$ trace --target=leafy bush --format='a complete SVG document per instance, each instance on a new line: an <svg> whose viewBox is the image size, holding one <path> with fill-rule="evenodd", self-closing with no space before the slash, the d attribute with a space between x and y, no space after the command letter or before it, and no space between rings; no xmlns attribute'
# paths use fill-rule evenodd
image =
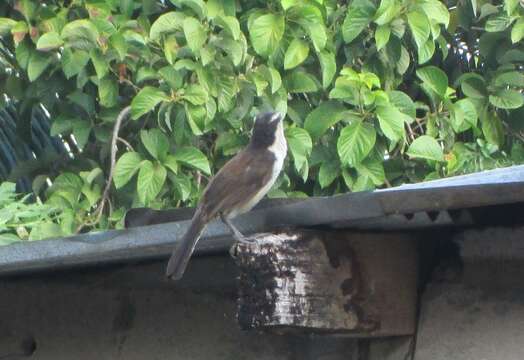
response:
<svg viewBox="0 0 524 360"><path fill-rule="evenodd" d="M31 195L20 196L15 193L15 184L10 182L3 182L0 186L0 245L5 245L22 239L37 240L53 236L59 231L59 227L54 219L60 210L49 205L36 202L29 202L28 199Z"/></svg>
<svg viewBox="0 0 524 360"><path fill-rule="evenodd" d="M286 113L286 133L290 152L284 172L271 192L271 196L328 195L425 180L523 162L524 65L524 5L518 1L358 0L348 1L318 0L244 1L222 0L108 0L39 1L21 0L0 4L0 60L3 89L9 99L15 100L24 111L43 106L52 118L51 134L72 135L71 159L38 177L54 180L54 186L37 194L47 202L65 209L58 219L62 235L88 228L113 227L127 208L144 205L160 208L195 204L209 177L247 143L254 113L272 108ZM111 140L115 129L118 157L111 177ZM116 126L118 114L130 104L130 116Z"/></svg>

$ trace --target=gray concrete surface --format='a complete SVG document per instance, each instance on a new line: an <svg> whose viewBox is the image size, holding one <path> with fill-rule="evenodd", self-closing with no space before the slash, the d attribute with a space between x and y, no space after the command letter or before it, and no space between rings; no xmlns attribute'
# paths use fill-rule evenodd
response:
<svg viewBox="0 0 524 360"><path fill-rule="evenodd" d="M283 335L240 331L235 318L236 289L235 284L236 269L228 258L216 256L201 257L192 261L186 277L177 287L163 279L164 261L94 268L0 279L0 360L112 360L116 359L143 360L241 360L245 359L310 360L524 360L524 228L491 228L483 230L469 230L452 236L448 233L438 233L436 237L454 239L461 248L462 267L445 257L422 293L416 342L410 337L356 340L341 336ZM430 250L428 239L422 239L421 246Z"/></svg>
<svg viewBox="0 0 524 360"><path fill-rule="evenodd" d="M461 249L461 256L463 263L463 272L454 278L449 278L443 282L433 282L428 285L421 299L421 310L416 347L415 360L524 360L524 228L493 228L483 230L471 230L461 233L455 238Z"/></svg>
<svg viewBox="0 0 524 360"><path fill-rule="evenodd" d="M257 359L278 360L282 359L323 360L356 359L357 341L345 338L297 336L286 336L239 331L235 317L236 293L234 283L235 269L230 261L221 257L203 257L192 262L188 274L178 288L162 279L164 262L118 268L102 269L96 272L66 272L5 280L0 280L0 359L62 360L112 360L116 359L137 360L168 360ZM30 347L33 338L36 348L32 356L14 356Z"/></svg>

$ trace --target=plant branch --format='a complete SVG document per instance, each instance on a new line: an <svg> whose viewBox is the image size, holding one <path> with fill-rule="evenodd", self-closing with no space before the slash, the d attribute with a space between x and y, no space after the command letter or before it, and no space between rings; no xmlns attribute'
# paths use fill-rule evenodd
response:
<svg viewBox="0 0 524 360"><path fill-rule="evenodd" d="M109 195L110 189L114 174L115 165L116 163L117 143L119 131L123 120L129 116L131 109L130 105L121 110L117 117L113 130L111 142L110 165L109 173L105 188L103 192L102 197L98 206L94 213L96 217L94 221L90 223L84 223L79 226L76 231L77 233L81 231L86 225L92 226L98 224L100 221L106 204L109 200Z"/></svg>
<svg viewBox="0 0 524 360"><path fill-rule="evenodd" d="M117 140L123 143L129 150L134 151L134 149L130 143L124 139L120 137L118 137Z"/></svg>

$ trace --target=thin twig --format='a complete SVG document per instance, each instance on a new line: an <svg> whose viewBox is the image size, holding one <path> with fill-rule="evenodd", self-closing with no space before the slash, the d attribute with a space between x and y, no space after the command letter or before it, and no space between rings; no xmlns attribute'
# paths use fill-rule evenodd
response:
<svg viewBox="0 0 524 360"><path fill-rule="evenodd" d="M111 147L110 168L108 179L104 190L99 210L100 208L98 217L100 218L102 212L103 212L104 205L108 198L110 189L114 174L114 170L116 162L116 157L117 147L116 143L118 138L118 134L121 126L122 121L130 115L131 107L127 106L121 111L117 117L113 131L111 143Z"/></svg>
<svg viewBox="0 0 524 360"><path fill-rule="evenodd" d="M96 218L93 222L89 223L84 223L79 226L76 231L77 233L81 231L86 225L92 226L98 224L100 221L106 204L109 200L109 193L114 174L114 170L116 162L117 144L118 134L123 120L128 117L132 107L128 106L122 109L117 117L113 130L111 142L110 164L110 168L108 177L107 182L102 195L99 205L93 214L96 214Z"/></svg>
<svg viewBox="0 0 524 360"><path fill-rule="evenodd" d="M410 125L411 124L406 123L406 125L408 129L409 134L412 141L416 140L415 139L414 133Z"/></svg>
<svg viewBox="0 0 524 360"><path fill-rule="evenodd" d="M120 137L118 137L117 140L123 143L129 150L134 151L134 149L129 142L128 142L124 139Z"/></svg>

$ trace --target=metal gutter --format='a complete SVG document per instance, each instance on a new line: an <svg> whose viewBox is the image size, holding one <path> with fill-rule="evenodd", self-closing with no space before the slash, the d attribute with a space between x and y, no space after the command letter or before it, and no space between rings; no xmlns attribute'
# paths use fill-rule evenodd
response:
<svg viewBox="0 0 524 360"><path fill-rule="evenodd" d="M245 234L268 231L280 227L332 226L337 228L396 229L405 229L456 224L468 224L468 216L452 219L447 210L472 208L492 205L524 202L524 166L516 166L463 176L369 192L345 194L331 197L311 198L302 201L270 202L234 220L238 227ZM0 247L0 274L8 274L81 265L93 265L103 263L162 257L169 254L177 240L185 233L189 220L87 234L64 238L18 243ZM219 221L209 225L196 250L198 254L226 252L232 244L228 229ZM432 212L437 215L433 219L427 213ZM188 210L183 210L186 219Z"/></svg>

